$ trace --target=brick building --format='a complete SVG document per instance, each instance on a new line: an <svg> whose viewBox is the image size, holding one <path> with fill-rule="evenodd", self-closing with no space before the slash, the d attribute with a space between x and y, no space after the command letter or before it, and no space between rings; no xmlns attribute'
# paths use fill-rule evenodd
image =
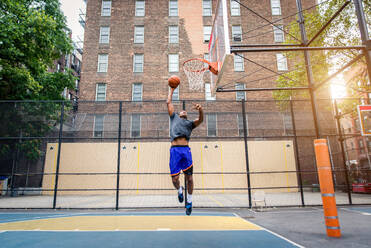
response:
<svg viewBox="0 0 371 248"><path fill-rule="evenodd" d="M167 79L174 74L180 76L182 83L178 88L174 97L175 100L203 100L210 101L217 100L266 99L272 99L272 92L226 93L218 93L214 99L210 93L209 72L205 73L205 89L201 92L190 92L187 79L182 69L182 62L190 58L203 57L208 58L208 41L210 36L217 0L158 0L154 1L136 0L88 0L87 5L84 44L84 50L79 99L83 101L113 101L117 100L137 102L155 100L165 100L168 93ZM267 24L267 22L253 14L236 2L227 0L231 44L278 44L284 42L285 34L279 29ZM274 87L276 78L272 73L246 61L242 57L235 56L233 72L230 76L230 87L238 89L245 88ZM249 1L248 6L262 15L273 21L283 19L276 23L283 28L295 18L281 18L296 12L295 0L265 0L263 1ZM261 64L266 66L277 72L284 72L290 70L290 63L282 53L254 53L246 56ZM293 128L286 113L281 116L273 116L266 119L280 124L280 135L287 133L286 129ZM258 105L256 112L252 105L249 111L251 116L258 116L260 112L277 111L270 105L266 110ZM316 4L314 1L303 1L303 9ZM220 121L223 116L218 116L218 120L210 113L209 118L211 123ZM234 117L233 123L242 127L242 118ZM255 27L265 25L265 26L252 32ZM222 112L223 108L217 108L216 112ZM249 118L249 122L253 123L255 118ZM256 123L261 122L261 118L257 118ZM255 80L262 78L266 78L271 75L269 79ZM98 116L99 122L103 122L102 118ZM266 128L270 130L269 124Z"/></svg>
<svg viewBox="0 0 371 248"><path fill-rule="evenodd" d="M154 1L136 0L89 0L87 4L84 46L84 63L82 68L80 100L108 101L115 100L157 100L166 99L168 91L167 80L170 75L176 74L180 76L182 83L179 88L179 96L180 100L191 99L212 99L208 94L209 88L206 84L206 92L189 92L187 80L182 69L182 62L191 58L208 56L208 42L211 31L214 12L217 0L158 0ZM247 10L234 1L227 0L228 9L231 44L269 44L280 43L284 41L284 32L274 27L268 25L254 32L248 32L256 27L268 23ZM249 7L273 21L296 12L295 0L269 0L259 1L248 2ZM267 75L267 71L261 70L250 77L240 78L260 68L236 56L234 63L234 71L232 87L240 88L253 79L261 78ZM282 53L260 53L251 55L255 61L267 66L276 71L289 71L289 64ZM275 77L249 84L248 87L271 87L275 85ZM245 93L223 93L216 96L217 100L226 99L233 100L242 98ZM260 99L266 97L271 97L271 93L249 93L249 99ZM288 24L293 19L288 18L276 23L282 26ZM304 8L315 4L314 1L304 1ZM208 75L205 75L205 81L208 82Z"/></svg>

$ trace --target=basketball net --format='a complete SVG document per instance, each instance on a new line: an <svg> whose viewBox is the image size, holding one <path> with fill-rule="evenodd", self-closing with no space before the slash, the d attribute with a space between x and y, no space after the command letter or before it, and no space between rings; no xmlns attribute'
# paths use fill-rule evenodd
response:
<svg viewBox="0 0 371 248"><path fill-rule="evenodd" d="M189 85L189 89L192 91L201 91L203 88L204 83L203 78L205 72L208 68L209 65L200 59L195 58L197 59L192 59L188 60L183 63L183 69L188 79Z"/></svg>

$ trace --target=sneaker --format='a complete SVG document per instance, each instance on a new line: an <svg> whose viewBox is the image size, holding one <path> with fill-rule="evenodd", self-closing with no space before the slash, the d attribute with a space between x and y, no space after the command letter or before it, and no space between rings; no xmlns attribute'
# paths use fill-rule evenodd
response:
<svg viewBox="0 0 371 248"><path fill-rule="evenodd" d="M187 203L186 206L186 214L189 215L191 214L192 210L192 203Z"/></svg>
<svg viewBox="0 0 371 248"><path fill-rule="evenodd" d="M180 203L182 203L184 199L184 197L183 193L179 193L178 191L178 199ZM182 186L183 190L184 190L184 189Z"/></svg>

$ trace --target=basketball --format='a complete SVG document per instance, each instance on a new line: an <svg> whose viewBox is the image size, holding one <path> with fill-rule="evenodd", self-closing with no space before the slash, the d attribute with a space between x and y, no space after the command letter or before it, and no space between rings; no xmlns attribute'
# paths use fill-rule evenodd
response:
<svg viewBox="0 0 371 248"><path fill-rule="evenodd" d="M172 88L176 88L180 83L180 78L178 76L175 75L171 76L168 80L168 85Z"/></svg>

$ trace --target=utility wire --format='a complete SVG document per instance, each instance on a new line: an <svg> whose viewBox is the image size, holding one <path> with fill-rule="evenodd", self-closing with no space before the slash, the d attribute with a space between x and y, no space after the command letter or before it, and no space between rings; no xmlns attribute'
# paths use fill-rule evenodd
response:
<svg viewBox="0 0 371 248"><path fill-rule="evenodd" d="M272 22L255 11L243 4L239 1L235 0L232 0L238 3L245 8L257 16L274 26L282 31L293 38L301 43L302 43L301 41L294 36L287 32L277 25L276 25Z"/></svg>
<svg viewBox="0 0 371 248"><path fill-rule="evenodd" d="M234 83L242 79L252 75L264 69L265 68L261 68L257 70L256 70L253 72L249 74L243 76L237 79L234 79L232 80L228 83L221 86L219 87L223 87L222 88L226 86ZM271 63L268 64L271 65L276 64L276 63L281 61L282 60L286 59L286 57L284 57L280 59ZM296 70L298 70L297 68Z"/></svg>
<svg viewBox="0 0 371 248"><path fill-rule="evenodd" d="M277 71L272 70L269 68L263 65L261 65L261 64L247 58L239 54L235 54L238 56L246 60L263 68L274 73L275 74L279 76L281 76L280 73L276 72ZM283 75L281 75L285 78L291 81L295 82L300 83L299 81L293 79Z"/></svg>
<svg viewBox="0 0 371 248"><path fill-rule="evenodd" d="M334 0L327 0L322 2L307 8L297 12L289 15L287 16L276 20L271 23L259 26L253 29L249 30L242 34L246 34L262 28L267 26L274 25L273 23L276 23L289 18L294 16L300 13L311 9L328 2L332 1ZM239 1L233 0L234 1L238 2ZM241 4L240 2L239 4Z"/></svg>

